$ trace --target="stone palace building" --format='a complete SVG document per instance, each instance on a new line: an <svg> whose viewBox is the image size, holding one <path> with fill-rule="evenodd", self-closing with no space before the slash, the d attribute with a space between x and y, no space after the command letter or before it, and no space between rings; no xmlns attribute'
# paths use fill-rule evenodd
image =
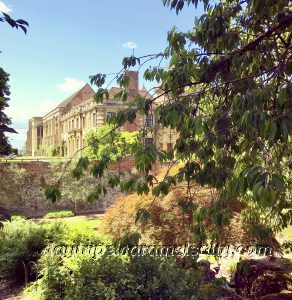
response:
<svg viewBox="0 0 292 300"><path fill-rule="evenodd" d="M117 87L112 87L109 91L109 100L102 103L97 104L94 99L94 90L87 84L68 98L60 103L57 107L43 116L34 117L29 120L29 128L27 132L27 138L25 146L25 155L30 156L47 156L49 147L54 147L58 150L58 154L68 157L72 156L75 152L81 149L85 146L85 137L88 130L92 129L97 130L101 125L105 125L108 118L119 111L127 108L130 102L138 94L144 97L149 97L146 88L139 88L138 76L138 72L132 71L126 71L130 79L129 90L129 95L127 101L123 102L115 100L114 97L121 89ZM155 143L158 148L165 150L171 150L177 138L176 134L172 129L157 127L154 134L146 136L146 143ZM128 123L124 124L122 130L129 131L135 131L144 126L155 126L156 121L154 115L149 115L148 117L138 116L133 124Z"/></svg>

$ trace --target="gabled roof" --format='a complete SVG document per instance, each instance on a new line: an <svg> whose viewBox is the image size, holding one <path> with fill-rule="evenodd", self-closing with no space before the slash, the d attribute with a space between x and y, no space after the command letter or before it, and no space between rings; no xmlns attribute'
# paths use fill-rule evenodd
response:
<svg viewBox="0 0 292 300"><path fill-rule="evenodd" d="M85 101L92 97L95 93L94 91L88 83L83 86L83 87L63 101L56 107L45 115L44 117L49 116L52 112L57 111L59 110L57 109L65 109L65 111L68 111L72 106L76 106L79 99L80 103L81 101ZM83 93L85 89L88 89L89 91L88 95L85 95L87 97L82 98L84 95Z"/></svg>
<svg viewBox="0 0 292 300"><path fill-rule="evenodd" d="M91 93L95 93L94 91L88 83L86 85L81 88L81 89L76 92L60 103L57 107L65 107L73 100L80 95L83 90L87 87L89 87L89 89L93 92Z"/></svg>

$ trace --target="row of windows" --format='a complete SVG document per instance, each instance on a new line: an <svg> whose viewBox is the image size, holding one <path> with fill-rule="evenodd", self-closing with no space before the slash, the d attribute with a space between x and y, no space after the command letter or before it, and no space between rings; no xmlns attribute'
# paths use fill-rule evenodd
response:
<svg viewBox="0 0 292 300"><path fill-rule="evenodd" d="M57 128L57 124L55 124L55 128L53 128L53 124L48 123L50 124L49 125L45 125L44 127L44 131L46 135L56 134L58 132Z"/></svg>
<svg viewBox="0 0 292 300"><path fill-rule="evenodd" d="M83 117L70 120L67 123L67 127L63 122L62 127L62 132L68 131L80 128L80 127L85 128L87 124L85 116L83 116ZM152 127L154 124L153 119L153 115L147 115L145 119L145 126L148 127ZM50 124L46 126L45 127L45 134L48 135L53 133L53 124L48 123ZM97 122L96 115L95 111L92 115L92 127L95 127ZM107 120L115 116L117 114L114 112L107 112ZM55 135L58 131L58 125L59 124L55 123ZM90 124L90 118L87 123ZM81 120L81 125L80 122L80 118Z"/></svg>
<svg viewBox="0 0 292 300"><path fill-rule="evenodd" d="M145 126L148 127L152 127L154 124L153 119L153 115L147 115L145 119ZM76 118L76 121L74 125L74 120L69 121L68 129L71 130L75 128L79 128L79 118ZM93 113L92 118L92 126L95 127L96 125L97 120L96 119L96 113ZM107 112L107 120L108 120L116 115L116 113L114 112ZM83 116L82 121L82 128L85 128L86 126L85 116L84 118ZM76 125L75 127L73 126Z"/></svg>
<svg viewBox="0 0 292 300"><path fill-rule="evenodd" d="M75 120L69 120L68 123L68 130L72 130L78 128L80 128L79 123L80 118L76 118ZM95 127L97 122L96 115L96 113L93 113L92 116L92 126ZM86 120L84 115L81 119L82 121L82 128L86 128ZM110 118L114 116L116 114L113 112L107 112L107 118ZM63 131L64 133L64 129L63 127ZM89 122L90 124L90 119Z"/></svg>

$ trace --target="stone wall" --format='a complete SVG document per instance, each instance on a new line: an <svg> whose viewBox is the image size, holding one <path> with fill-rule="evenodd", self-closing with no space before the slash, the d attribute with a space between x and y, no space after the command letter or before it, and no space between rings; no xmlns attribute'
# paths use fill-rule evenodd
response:
<svg viewBox="0 0 292 300"><path fill-rule="evenodd" d="M122 194L118 189L109 189L107 195L103 196L99 201L93 203L89 203L85 200L87 195L95 187L99 180L87 175L78 182L71 176L70 172L66 172L63 180L64 184L61 186L62 198L57 203L53 203L45 198L44 192L44 188L46 184L55 182L63 170L64 165L55 165L49 162L37 161L33 162L5 163L0 163L0 205L2 205L14 213L23 214L29 217L34 217L41 216L50 211L60 209L70 209L80 214L85 213L99 213L103 212L114 202L116 197ZM113 173L122 172L124 177L128 177L134 165L133 158L126 158L122 162L110 166L109 172ZM100 181L105 184L105 178Z"/></svg>

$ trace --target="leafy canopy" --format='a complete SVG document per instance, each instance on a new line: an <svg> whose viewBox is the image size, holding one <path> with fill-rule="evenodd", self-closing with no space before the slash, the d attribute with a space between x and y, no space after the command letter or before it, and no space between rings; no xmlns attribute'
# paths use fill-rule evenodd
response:
<svg viewBox="0 0 292 300"><path fill-rule="evenodd" d="M280 230L292 223L291 201L289 197L291 186L291 150L292 114L291 110L292 88L291 82L292 62L291 56L292 20L291 3L287 0L225 0L220 1L198 0L163 0L164 5L169 6L178 13L186 5L203 5L204 14L194 18L194 28L186 32L181 32L175 27L168 32L168 46L162 53L140 57L131 56L123 60L123 70L151 64L144 73L144 79L158 86L150 99L137 95L130 108L118 114L112 122L114 126L121 127L126 121L133 122L137 114L146 115L152 113L156 116L157 126L169 127L178 132L179 136L171 153L167 155L154 145L142 144L135 154L136 167L144 178L145 184L127 184L140 193L148 193L150 186L154 186L153 195L167 194L170 188L183 180L190 182L194 181L204 186L210 186L216 189L213 208L203 211L190 204L196 201L190 192L184 200L192 218L191 229L197 236L206 237L207 228L202 225L205 217L212 217L218 234L221 227L229 224L231 213L235 210L239 211L250 226L251 232L258 236L266 236L273 231ZM170 176L168 171L163 180L157 183L156 177L150 174L151 168L158 160L162 163L170 159L174 162L180 161L183 165L177 174ZM98 74L91 77L92 81L98 88L96 99L99 103L108 98L108 89L104 86L106 74ZM123 89L127 88L128 82L120 71L116 78ZM107 166L107 160L103 160L97 167L101 175ZM163 59L169 64L167 69L160 67ZM155 136L157 127L148 130Z"/></svg>
<svg viewBox="0 0 292 300"><path fill-rule="evenodd" d="M25 34L27 33L27 27L29 27L29 26L28 22L22 19L20 19L14 20L14 19L10 17L11 16L3 12L2 13L2 17L0 17L0 22L4 22L8 23L12 28L20 29L18 28L22 29Z"/></svg>
<svg viewBox="0 0 292 300"><path fill-rule="evenodd" d="M0 155L6 155L12 152L12 149L7 137L5 136L5 132L9 132L16 133L16 131L8 126L11 124L11 121L4 112L4 110L8 105L9 98L10 92L8 83L9 79L9 74L5 72L1 67L0 69ZM2 12L2 17L0 17L0 22L7 22L11 27L16 29L20 28L26 33L29 26L28 22L22 19L13 20L8 14Z"/></svg>
<svg viewBox="0 0 292 300"><path fill-rule="evenodd" d="M5 72L1 67L0 69L0 155L6 155L11 153L12 149L7 137L5 136L5 132L18 133L14 129L8 126L11 122L10 118L4 113L4 109L8 106L10 92L8 83L9 79L9 74ZM26 33L29 26L28 22L22 19L13 20L7 13L1 12L3 17L0 17L0 22L7 22L11 27L16 29L20 28Z"/></svg>
<svg viewBox="0 0 292 300"><path fill-rule="evenodd" d="M0 70L0 156L10 154L13 150L9 142L8 137L5 136L5 132L18 133L14 129L8 126L11 124L11 119L4 113L4 109L9 106L8 104L10 92L8 83L9 79L9 74L5 72L1 67ZM8 14L2 12L3 17L0 17L0 22L7 22L11 27L16 29L20 28L26 33L29 26L28 22L24 20L20 19L16 20L12 19ZM0 206L0 229L2 226L1 220L10 219L10 215L8 211L4 207Z"/></svg>
<svg viewBox="0 0 292 300"><path fill-rule="evenodd" d="M95 131L92 129L87 132L85 139L87 147L86 146L82 154L91 159L100 160L106 157L112 162L116 162L126 155L134 154L137 147L137 142L138 132L130 132L118 130L112 130L115 128L111 125L104 125L99 127L97 131Z"/></svg>
<svg viewBox="0 0 292 300"><path fill-rule="evenodd" d="M9 132L16 133L16 131L12 128L8 126L11 124L11 119L8 117L4 111L4 109L8 107L9 106L8 104L10 92L8 83L9 79L9 74L7 74L1 67L0 70L0 155L7 155L11 153L12 152L12 148L9 142L7 137L5 136L5 132Z"/></svg>

